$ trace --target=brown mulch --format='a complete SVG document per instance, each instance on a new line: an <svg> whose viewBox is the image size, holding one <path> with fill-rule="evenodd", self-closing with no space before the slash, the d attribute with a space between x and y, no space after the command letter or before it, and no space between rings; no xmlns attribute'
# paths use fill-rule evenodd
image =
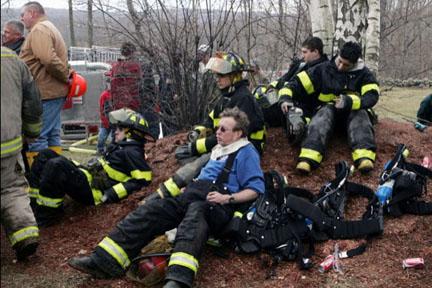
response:
<svg viewBox="0 0 432 288"><path fill-rule="evenodd" d="M429 287L432 282L432 216L421 216L405 215L396 219L386 218L384 235L372 240L365 253L354 258L342 260L344 273L340 274L333 271L321 275L316 268L325 256L332 252L336 241L342 249L355 247L360 242L353 240L332 240L317 244L313 260L315 267L308 271L300 271L295 262L282 262L276 270L276 276L271 279L266 279L268 260L265 255L239 255L232 251L228 260L216 256L209 250L205 252L195 284L196 287L369 287ZM70 268L66 261L73 256L90 253L98 242L108 233L115 224L137 206L138 202L157 188L162 181L168 179L179 166L174 158L175 147L185 141L185 133L165 138L151 144L147 144L148 158L154 172L153 183L148 187L136 193L120 203L95 207L84 207L73 202L69 202L63 222L41 230L39 251L27 262L15 264L13 252L2 229L1 244L2 287L137 287L135 283L131 282L125 278L113 280L95 280ZM342 159L352 163L350 150L344 135L337 135L329 142L328 153L321 167L307 177L295 174L294 169L299 148L290 148L281 129L272 128L269 132L265 154L262 161L263 170L275 169L286 176L290 185L305 188L317 193L321 185L334 177L334 165ZM391 159L398 143L405 143L410 151L409 162L420 163L424 156L432 157L432 128L421 134L409 124L400 123L385 119L376 126L377 154L376 169L369 175L365 176L356 171L350 179L354 182L361 183L375 190L380 171L387 160ZM402 270L402 260L409 257L424 257L426 268L418 270ZM348 203L349 217L360 217L366 203L356 199ZM429 181L427 200L431 201L432 181ZM41 284L43 278L54 279L47 284ZM59 274L62 278L55 280Z"/></svg>

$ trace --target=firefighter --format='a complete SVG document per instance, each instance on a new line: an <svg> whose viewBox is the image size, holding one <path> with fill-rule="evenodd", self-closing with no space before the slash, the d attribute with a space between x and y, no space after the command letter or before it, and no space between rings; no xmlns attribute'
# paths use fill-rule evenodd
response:
<svg viewBox="0 0 432 288"><path fill-rule="evenodd" d="M376 148L372 123L367 110L371 108L377 103L379 96L379 88L376 79L366 66L361 58L361 48L359 44L352 42L347 42L343 46L339 54L330 61L306 71L300 73L290 82L279 92L281 109L285 112L293 105L293 100L302 102L315 95L321 106L312 119L305 138L302 143L298 162L296 169L303 173L309 173L312 168L317 168L321 162L328 142L336 123L346 125L349 142L352 150L352 155L355 165L362 173L366 173L373 169L376 156L375 152Z"/></svg>
<svg viewBox="0 0 432 288"><path fill-rule="evenodd" d="M226 108L238 107L242 111L246 113L249 119L250 123L248 131L248 138L261 155L264 147L265 135L265 127L262 112L248 89L248 81L243 79L242 72L250 70L244 60L239 56L232 52L217 52L215 56L210 59L205 68L209 70L215 75L218 88L221 92L221 96L203 125L195 126L188 136L190 143L186 145L178 147L176 151L176 155L177 159L182 159L189 158L195 155L200 155L210 152L213 147L217 144L215 132L220 120L219 114Z"/></svg>
<svg viewBox="0 0 432 288"><path fill-rule="evenodd" d="M117 202L150 183L152 178L152 172L145 160L144 144L148 140L152 141L154 137L149 133L147 122L141 115L129 109L124 108L109 113L109 120L111 124L116 126L115 135L115 144L109 145L102 157L94 158L84 165L71 161L49 149L44 150L36 157L29 176L29 180L31 187L31 195L36 218L40 226L46 226L50 225L63 214L63 207L64 197L67 193L71 198L83 204L90 205L98 205L102 203L108 203Z"/></svg>
<svg viewBox="0 0 432 288"><path fill-rule="evenodd" d="M423 132L427 127L432 125L432 94L430 94L424 98L421 102L417 112L417 121L415 124L415 128L420 131Z"/></svg>
<svg viewBox="0 0 432 288"><path fill-rule="evenodd" d="M91 256L75 257L69 260L69 265L76 269L92 275L97 278L110 278L122 276L131 264L131 260L138 255L141 249L153 239L171 229L178 227L174 247L169 261L165 287L191 287L199 266L199 260L206 242L210 233L215 236L219 236L233 216L235 211L244 212L250 204L260 193L264 193L264 181L258 152L247 139L248 131L248 120L246 114L237 108L227 109L221 114L216 136L218 143L212 150L209 162L204 166L196 180L188 184L182 194L177 197L150 200L132 212L117 225L111 233L100 242Z"/></svg>
<svg viewBox="0 0 432 288"><path fill-rule="evenodd" d="M30 143L30 139L35 140L39 135L42 125L42 107L39 91L28 68L13 51L1 46L1 147L1 222L19 261L36 252L38 244L39 229L31 209L27 191L28 185L25 179L21 162L21 156L20 151L23 145L23 135Z"/></svg>
<svg viewBox="0 0 432 288"><path fill-rule="evenodd" d="M272 127L286 127L289 142L293 144L299 143L303 138L307 123L309 123L312 116L316 111L318 105L314 97L308 97L308 101L294 101L294 106L289 109L282 111L277 100L277 90L283 89L285 83L292 79L299 73L320 64L328 61L328 57L323 51L323 41L318 37L308 37L302 44L301 52L303 57L302 60L295 58L291 64L288 72L276 81L271 82L270 85L261 85L256 88L253 94L262 108L266 124ZM275 98L276 103L271 105L267 98L268 93L276 93Z"/></svg>

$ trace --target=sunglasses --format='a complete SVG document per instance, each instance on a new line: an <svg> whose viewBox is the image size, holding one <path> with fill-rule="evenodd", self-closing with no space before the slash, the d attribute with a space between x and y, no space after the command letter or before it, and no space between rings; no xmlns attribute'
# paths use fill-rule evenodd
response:
<svg viewBox="0 0 432 288"><path fill-rule="evenodd" d="M230 129L226 128L223 126L217 126L216 129L217 132L219 130L223 133L232 131L236 131L240 130L238 128Z"/></svg>

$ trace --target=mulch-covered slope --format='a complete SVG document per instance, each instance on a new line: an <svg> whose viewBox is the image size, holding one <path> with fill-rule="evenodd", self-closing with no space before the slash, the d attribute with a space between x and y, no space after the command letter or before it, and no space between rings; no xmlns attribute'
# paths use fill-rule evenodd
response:
<svg viewBox="0 0 432 288"><path fill-rule="evenodd" d="M316 267L323 258L333 251L334 245L337 241L342 249L355 247L359 242L350 240L330 241L316 245L316 253L312 260L317 265L309 271L300 271L295 263L287 262L279 264L274 279L266 279L266 257L254 255L238 255L231 251L229 259L218 258L210 250L205 252L196 281L196 287L380 287L429 287L432 282L432 216L419 216L406 215L397 219L386 218L384 234L380 237L373 239L366 252L362 255L342 261L344 275L332 271L325 274L319 273ZM13 263L13 253L2 232L1 251L1 265L9 265L3 272L54 278L57 273L65 276L64 286L54 284L50 287L136 287L134 283L125 279L109 280L94 280L68 267L66 263L69 258L80 253L88 254L119 220L136 207L139 201L157 188L160 182L171 176L178 166L174 158L175 147L184 142L185 133L159 140L156 144L147 144L148 157L154 172L153 184L120 203L96 207L83 207L75 203L69 203L65 217L61 223L41 230L41 244L36 256L26 263ZM352 163L350 150L344 135L337 135L330 141L327 154L320 168L307 177L296 174L294 168L299 149L290 147L287 143L282 129L269 129L266 151L262 161L263 170L275 169L286 176L290 185L305 188L317 193L321 185L334 177L334 165L342 159ZM357 171L351 176L350 181L364 184L375 189L380 171L386 161L393 157L397 143L405 143L410 151L410 162L420 163L425 155L432 156L432 129L423 134L417 131L410 125L384 119L376 126L377 152L376 168L369 176L363 176ZM402 270L402 260L409 257L424 257L426 265L424 270ZM348 217L361 217L366 202L361 199L354 199L348 203ZM429 180L427 200L432 201L432 184Z"/></svg>

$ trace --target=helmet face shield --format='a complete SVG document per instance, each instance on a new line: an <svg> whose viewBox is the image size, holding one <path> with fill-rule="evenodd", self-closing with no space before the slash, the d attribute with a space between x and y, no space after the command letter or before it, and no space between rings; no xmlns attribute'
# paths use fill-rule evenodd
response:
<svg viewBox="0 0 432 288"><path fill-rule="evenodd" d="M215 57L211 57L205 68L206 70L210 70L214 73L221 74L228 74L234 72L231 63L223 59Z"/></svg>

